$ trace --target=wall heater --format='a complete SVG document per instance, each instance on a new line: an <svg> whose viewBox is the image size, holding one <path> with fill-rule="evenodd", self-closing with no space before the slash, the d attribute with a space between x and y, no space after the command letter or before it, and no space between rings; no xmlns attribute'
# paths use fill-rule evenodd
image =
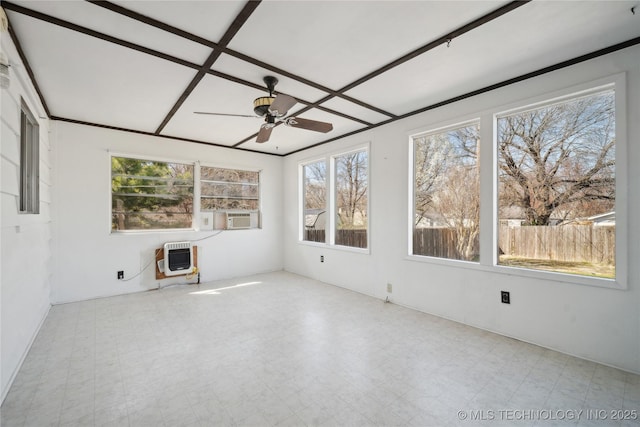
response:
<svg viewBox="0 0 640 427"><path fill-rule="evenodd" d="M164 270L163 272L165 276L170 276L183 275L192 273L194 269L193 248L192 243L188 241L184 241L182 242L169 242L164 244Z"/></svg>

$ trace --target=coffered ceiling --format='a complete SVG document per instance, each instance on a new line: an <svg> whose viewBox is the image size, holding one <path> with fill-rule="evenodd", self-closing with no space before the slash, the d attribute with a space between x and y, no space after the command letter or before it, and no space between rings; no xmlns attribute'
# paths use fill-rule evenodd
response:
<svg viewBox="0 0 640 427"><path fill-rule="evenodd" d="M384 124L475 93L640 43L640 1L339 1L50 1L2 1L9 18L11 35L19 47L52 119L114 128L207 144L284 155ZM334 128L326 134L278 124L265 144L254 142L264 118L194 114L200 112L253 116L253 99L268 95L263 76L275 76L279 81L274 92L293 96L298 102L286 115L332 123Z"/></svg>

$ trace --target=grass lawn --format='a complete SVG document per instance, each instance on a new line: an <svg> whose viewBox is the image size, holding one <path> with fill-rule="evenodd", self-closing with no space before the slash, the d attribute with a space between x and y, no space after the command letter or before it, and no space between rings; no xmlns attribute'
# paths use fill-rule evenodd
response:
<svg viewBox="0 0 640 427"><path fill-rule="evenodd" d="M585 262L573 262L533 259L512 257L502 255L499 259L499 265L532 269L549 271L595 277L613 279L615 278L615 266L606 264L597 264Z"/></svg>

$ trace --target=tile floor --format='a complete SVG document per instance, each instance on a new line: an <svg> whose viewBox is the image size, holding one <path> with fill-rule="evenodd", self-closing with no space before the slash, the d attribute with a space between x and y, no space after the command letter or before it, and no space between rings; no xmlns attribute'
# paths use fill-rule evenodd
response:
<svg viewBox="0 0 640 427"><path fill-rule="evenodd" d="M159 291L53 306L1 409L1 426L439 426L626 425L640 426L640 376L624 372L466 326L284 272L279 272L195 286L174 286ZM628 418L620 422L612 417Z"/></svg>

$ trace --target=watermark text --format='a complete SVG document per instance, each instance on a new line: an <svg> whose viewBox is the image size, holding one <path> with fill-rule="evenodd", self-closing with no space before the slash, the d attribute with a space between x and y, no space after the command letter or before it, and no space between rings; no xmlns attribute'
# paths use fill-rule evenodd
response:
<svg viewBox="0 0 640 427"><path fill-rule="evenodd" d="M616 409L612 410L600 409L492 409L488 410L480 409L473 409L469 410L461 410L457 412L458 419L463 421L467 420L472 421L490 421L494 420L509 421L575 421L582 420L611 421L640 420L638 410L628 410Z"/></svg>

